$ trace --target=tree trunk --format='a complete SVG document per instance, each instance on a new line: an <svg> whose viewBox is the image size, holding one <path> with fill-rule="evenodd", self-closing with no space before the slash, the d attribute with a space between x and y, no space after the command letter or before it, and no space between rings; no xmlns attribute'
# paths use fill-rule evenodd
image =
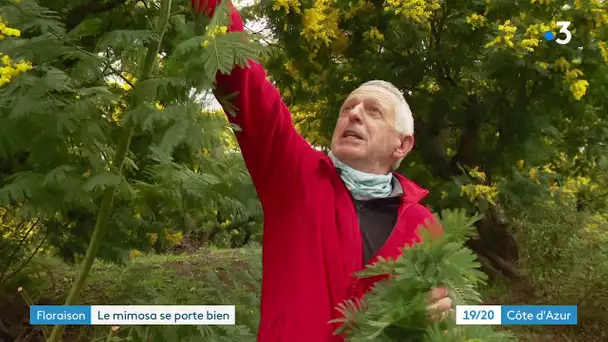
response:
<svg viewBox="0 0 608 342"><path fill-rule="evenodd" d="M479 237L468 242L468 246L472 249L479 255L480 259L486 262L488 267L500 272L501 276L510 281L519 279L521 275L517 267L517 263L519 259L518 247L515 239L509 230L507 225L496 221L495 216L490 214L478 222L477 227Z"/></svg>
<svg viewBox="0 0 608 342"><path fill-rule="evenodd" d="M504 278L508 280L514 280L520 277L520 273L516 267L519 256L517 244L507 225L500 222L491 207L486 213L485 217L477 223L478 238L469 242L469 247L476 251L486 273L490 276ZM430 163L435 175L439 175L441 179L448 180L463 173L459 166L470 167L483 164L478 155L478 149L480 124L475 116L470 116L466 121L459 140L457 153L448 163L436 162L443 159L437 152L436 147L427 147L423 152L426 156L425 161ZM427 131L425 137L428 143L432 142L437 143L443 140L440 134L446 130ZM490 177L491 166L487 165L481 169ZM435 159L429 158L434 155Z"/></svg>

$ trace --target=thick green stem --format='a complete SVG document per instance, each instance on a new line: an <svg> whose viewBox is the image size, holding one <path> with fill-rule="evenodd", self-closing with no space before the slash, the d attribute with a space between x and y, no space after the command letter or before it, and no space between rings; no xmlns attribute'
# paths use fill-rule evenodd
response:
<svg viewBox="0 0 608 342"><path fill-rule="evenodd" d="M27 292L23 287L18 287L18 291L26 304L29 306L34 305L34 303L30 296L29 296ZM48 327L42 325L41 330L45 338L48 338L49 334Z"/></svg>
<svg viewBox="0 0 608 342"><path fill-rule="evenodd" d="M87 249L85 257L81 264L81 268L64 304L66 305L72 305L76 303L84 286L101 244L111 212L117 186L110 186L104 191L93 234L90 243ZM171 8L171 0L163 0L161 6L161 11L159 20L156 27L157 39L155 43L149 47L144 62L139 78L140 82L146 80L152 72L168 21ZM118 144L114 160L116 167L115 172L121 173L133 134L135 126L132 120L127 120L124 129L124 133ZM58 342L63 334L65 327L64 325L56 325L53 329L51 335L48 340L50 342ZM135 99L131 104L131 109L139 106L143 100L143 97L134 97Z"/></svg>

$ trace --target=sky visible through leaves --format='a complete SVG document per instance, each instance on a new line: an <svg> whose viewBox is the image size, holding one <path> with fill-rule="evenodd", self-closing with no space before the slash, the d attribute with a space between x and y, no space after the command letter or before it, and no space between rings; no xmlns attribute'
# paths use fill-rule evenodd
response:
<svg viewBox="0 0 608 342"><path fill-rule="evenodd" d="M212 94L209 94L203 98L204 108L214 111L220 110L221 108L220 104ZM265 22L258 20L246 20L245 23L246 32L250 30L256 32L265 31ZM233 0L233 3L237 9L240 9L254 4L256 0Z"/></svg>

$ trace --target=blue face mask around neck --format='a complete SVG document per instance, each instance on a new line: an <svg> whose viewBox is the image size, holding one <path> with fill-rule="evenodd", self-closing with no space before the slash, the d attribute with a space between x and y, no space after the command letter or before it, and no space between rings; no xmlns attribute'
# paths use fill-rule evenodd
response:
<svg viewBox="0 0 608 342"><path fill-rule="evenodd" d="M380 198L390 196L392 192L392 174L380 175L358 171L341 161L330 151L328 155L334 164L335 167L341 170L340 176L348 189L355 198Z"/></svg>

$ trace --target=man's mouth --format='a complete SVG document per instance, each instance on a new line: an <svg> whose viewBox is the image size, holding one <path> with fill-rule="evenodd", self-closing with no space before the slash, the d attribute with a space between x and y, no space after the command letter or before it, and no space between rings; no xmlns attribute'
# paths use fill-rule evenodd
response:
<svg viewBox="0 0 608 342"><path fill-rule="evenodd" d="M346 130L343 134L342 137L344 138L353 137L360 140L363 140L363 137L359 134L354 131L350 130Z"/></svg>

